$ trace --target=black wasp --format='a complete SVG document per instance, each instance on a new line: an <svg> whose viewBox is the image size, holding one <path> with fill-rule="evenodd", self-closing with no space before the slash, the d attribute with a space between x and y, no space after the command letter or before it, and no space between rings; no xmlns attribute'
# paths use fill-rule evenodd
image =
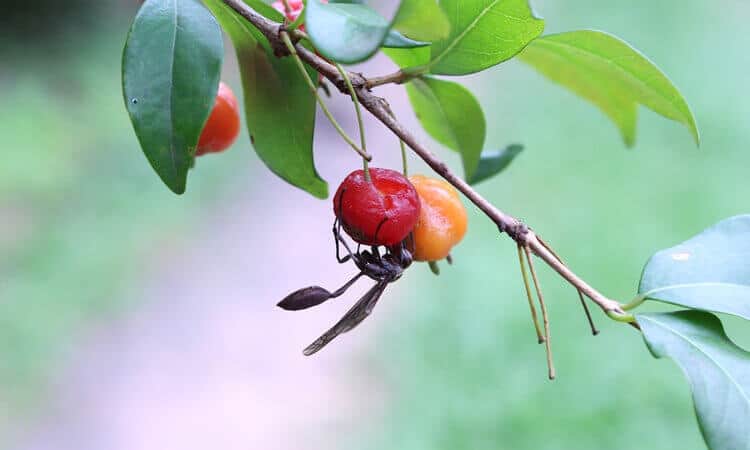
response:
<svg viewBox="0 0 750 450"><path fill-rule="evenodd" d="M361 251L359 245L356 252L352 252L349 246L342 236L340 219L334 220L333 233L336 246L336 258L339 263L344 263L350 260L354 262L359 271L354 277L333 293L319 286L313 286L300 289L290 294L277 305L286 310L300 310L312 307L342 295L360 278L364 275L376 281L375 285L365 293L343 317L332 327L302 351L307 356L316 353L341 334L350 331L362 322L371 313L387 286L401 277L405 269L412 264L412 256L410 238L394 246L386 247L382 256L378 246L373 246L370 251L366 250ZM347 255L340 257L340 249L341 244L345 248ZM384 219L378 228L388 219Z"/></svg>

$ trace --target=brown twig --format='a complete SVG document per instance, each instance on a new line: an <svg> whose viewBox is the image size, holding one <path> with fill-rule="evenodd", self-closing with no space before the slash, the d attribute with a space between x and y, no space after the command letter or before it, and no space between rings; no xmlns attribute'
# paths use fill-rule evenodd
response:
<svg viewBox="0 0 750 450"><path fill-rule="evenodd" d="M586 303L583 293L579 290L577 290L578 295L586 317L593 335L595 336L599 334L599 330L597 329L595 325L587 304ZM565 264L559 256L541 237L537 236L537 238L542 245L555 256L555 257L560 263Z"/></svg>
<svg viewBox="0 0 750 450"><path fill-rule="evenodd" d="M607 297L591 286L558 260L538 239L535 233L518 220L495 207L471 187L468 183L452 172L448 166L418 141L415 136L391 115L385 100L375 95L370 91L367 78L358 73L349 73L349 77L361 104L374 116L410 147L425 163L462 193L496 224L501 232L505 232L519 244L528 249L540 258L563 278L593 301L607 314L622 317L629 317L618 302ZM289 54L280 36L282 25L267 19L258 13L241 0L223 0L225 4L242 16L262 33L268 40L277 56L285 56ZM348 95L346 83L335 66L300 44L294 45L300 58L327 79L343 93ZM302 36L297 29L289 32L292 37L298 39Z"/></svg>
<svg viewBox="0 0 750 450"><path fill-rule="evenodd" d="M542 314L544 328L545 346L547 356L548 372L549 379L552 380L556 377L551 345L551 339L549 319L547 310L540 284L538 280L531 253L528 247L524 247L526 257L535 287Z"/></svg>
<svg viewBox="0 0 750 450"><path fill-rule="evenodd" d="M545 342L545 338L539 324L536 308L534 307L533 295L531 290L525 263L524 258L524 253L521 245L517 243L517 247L519 259L519 264L526 294L534 327L539 344Z"/></svg>

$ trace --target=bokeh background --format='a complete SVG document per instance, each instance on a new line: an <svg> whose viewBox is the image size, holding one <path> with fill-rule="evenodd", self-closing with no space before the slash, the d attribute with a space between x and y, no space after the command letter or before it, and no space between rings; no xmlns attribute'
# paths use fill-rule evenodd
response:
<svg viewBox="0 0 750 450"><path fill-rule="evenodd" d="M401 449L704 449L693 415L688 386L674 363L652 359L635 331L594 313L602 334L591 338L573 290L546 269L541 270L551 315L558 380L546 381L543 349L535 342L519 277L514 246L472 207L470 233L454 254L457 263L435 278L424 265L416 266L387 293L372 318L314 358L304 358L299 351L340 316L356 294L316 310L293 314L275 310L274 303L292 290L310 284L337 287L353 269L335 264L330 236L331 206L285 185L263 168L244 134L228 153L199 159L184 197L173 196L152 172L139 149L121 100L119 65L125 35L139 3L134 0L10 1L0 6L0 132L3 148L0 169L0 447L11 449ZM638 47L665 71L689 100L703 136L698 150L685 129L642 108L636 148L625 149L615 129L599 111L514 61L465 79L487 111L489 148L519 142L527 147L508 171L478 187L495 204L533 225L581 275L610 296L625 300L634 296L641 267L652 252L682 241L724 217L749 212L750 110L747 85L750 5L740 0L636 0L620 3L585 0L536 0L533 6L547 21L547 33L583 28L608 30ZM320 116L315 153L321 173L334 187L358 162ZM397 141L374 122L368 121L369 142L380 166L398 165ZM405 122L418 129L400 86L380 90L391 97ZM352 132L351 102L333 99L333 111ZM229 46L224 78L239 91L235 60ZM730 334L748 343L748 324L729 320ZM393 67L380 56L361 69L380 74ZM458 157L430 143L457 169ZM412 160L413 172L425 169Z"/></svg>

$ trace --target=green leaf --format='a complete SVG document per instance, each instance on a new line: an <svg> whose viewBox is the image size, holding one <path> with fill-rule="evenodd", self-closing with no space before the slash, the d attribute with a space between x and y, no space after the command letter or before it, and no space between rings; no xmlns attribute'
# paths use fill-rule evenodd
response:
<svg viewBox="0 0 750 450"><path fill-rule="evenodd" d="M384 44L391 47L413 47L429 44L409 39L394 31L390 30L392 24L367 5L355 3L323 3L319 0L308 0L305 10L306 18L306 28L310 38L318 51L325 57L341 63L350 64L363 61L369 58Z"/></svg>
<svg viewBox="0 0 750 450"><path fill-rule="evenodd" d="M534 39L540 35L544 27L544 21L534 16L526 0L444 0L440 3L450 23L450 33L447 38L433 43L432 49L431 68L432 73L448 75L460 75L478 72L512 58Z"/></svg>
<svg viewBox="0 0 750 450"><path fill-rule="evenodd" d="M242 0L257 12L269 19L276 22L282 22L285 18L283 14L270 5L261 0Z"/></svg>
<svg viewBox="0 0 750 450"><path fill-rule="evenodd" d="M474 96L464 87L460 84L431 77L421 77L413 80L406 85L408 94L418 119L426 131L436 140L451 149L459 152L462 158L466 179L471 179L477 168L484 143L486 130L485 118L480 105Z"/></svg>
<svg viewBox="0 0 750 450"><path fill-rule="evenodd" d="M682 95L667 77L647 58L625 42L609 34L599 31L583 30L545 36L534 41L518 57L552 81L560 84L599 107L618 127L627 146L632 146L635 141L637 104L641 104L662 115L683 124L688 128L697 145L700 139L694 116Z"/></svg>
<svg viewBox="0 0 750 450"><path fill-rule="evenodd" d="M213 106L218 88L223 55L223 43L220 28L209 12L196 0L147 0L141 7L132 24L124 49L122 61L122 83L124 100L141 147L151 165L166 185L177 194L184 194L188 174L201 132Z"/></svg>
<svg viewBox="0 0 750 450"><path fill-rule="evenodd" d="M434 0L402 0L400 6L399 10L394 20L393 28L414 39L425 41L433 41L447 37L450 30L450 23L438 3Z"/></svg>
<svg viewBox="0 0 750 450"><path fill-rule="evenodd" d="M709 313L697 311L682 311L670 313L637 315L637 320L643 330L644 340L655 358L667 357L674 360L681 368L690 382L696 413L702 434L709 448L713 450L750 450L750 434L747 427L750 422L750 353L739 347L728 338L718 318Z"/></svg>
<svg viewBox="0 0 750 450"><path fill-rule="evenodd" d="M645 267L640 281L639 292L641 297L693 308L726 313L750 319L750 265L747 260L750 253L750 215L741 215L724 220L677 246L659 251L650 258Z"/></svg>
<svg viewBox="0 0 750 450"><path fill-rule="evenodd" d="M389 30L384 40L381 45L386 48L403 48L407 49L427 47L430 45L429 42L418 41L407 37L398 32L394 30Z"/></svg>
<svg viewBox="0 0 750 450"><path fill-rule="evenodd" d="M470 184L476 184L493 176L503 171L523 149L523 146L518 144L512 144L501 150L497 150L483 151L480 156L480 160L476 171L473 176L469 179Z"/></svg>
<svg viewBox="0 0 750 450"><path fill-rule="evenodd" d="M328 193L327 184L318 174L313 161L313 138L315 114L315 100L292 58L278 59L256 41L251 31L253 27L220 0L204 0L231 38L237 53L242 79L244 103L248 128L256 153L271 171L291 184L302 189L319 198L326 198ZM310 75L315 79L317 75L309 68Z"/></svg>
<svg viewBox="0 0 750 450"><path fill-rule="evenodd" d="M396 63L399 67L404 68L421 67L427 64L430 58L430 47L421 47L419 48L412 48L408 49L402 48L384 48L382 51Z"/></svg>

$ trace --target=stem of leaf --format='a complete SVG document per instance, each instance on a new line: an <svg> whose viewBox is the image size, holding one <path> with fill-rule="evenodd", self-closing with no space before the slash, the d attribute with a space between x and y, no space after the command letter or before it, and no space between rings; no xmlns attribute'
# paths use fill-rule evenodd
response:
<svg viewBox="0 0 750 450"><path fill-rule="evenodd" d="M616 321L621 322L630 323L635 322L635 317L631 314L622 314L612 311L608 311L606 312L607 316Z"/></svg>
<svg viewBox="0 0 750 450"><path fill-rule="evenodd" d="M636 308L641 305L645 301L647 297L643 295L638 295L632 300L626 304L625 303L622 307L623 310L628 311Z"/></svg>
<svg viewBox="0 0 750 450"><path fill-rule="evenodd" d="M336 63L335 65L345 82L355 108L356 115L360 136L361 147L363 151L367 152L366 143L365 131L360 106L356 92L347 73L340 64ZM368 160L363 158L363 169L366 182L371 182Z"/></svg>
<svg viewBox="0 0 750 450"><path fill-rule="evenodd" d="M311 91L317 100L323 112L339 134L359 155L367 161L371 161L372 157L355 143L346 133L330 112L319 94L315 84L305 68L303 63L298 54L294 45L286 32L281 32L281 37L285 45L291 54L294 60L307 83Z"/></svg>

